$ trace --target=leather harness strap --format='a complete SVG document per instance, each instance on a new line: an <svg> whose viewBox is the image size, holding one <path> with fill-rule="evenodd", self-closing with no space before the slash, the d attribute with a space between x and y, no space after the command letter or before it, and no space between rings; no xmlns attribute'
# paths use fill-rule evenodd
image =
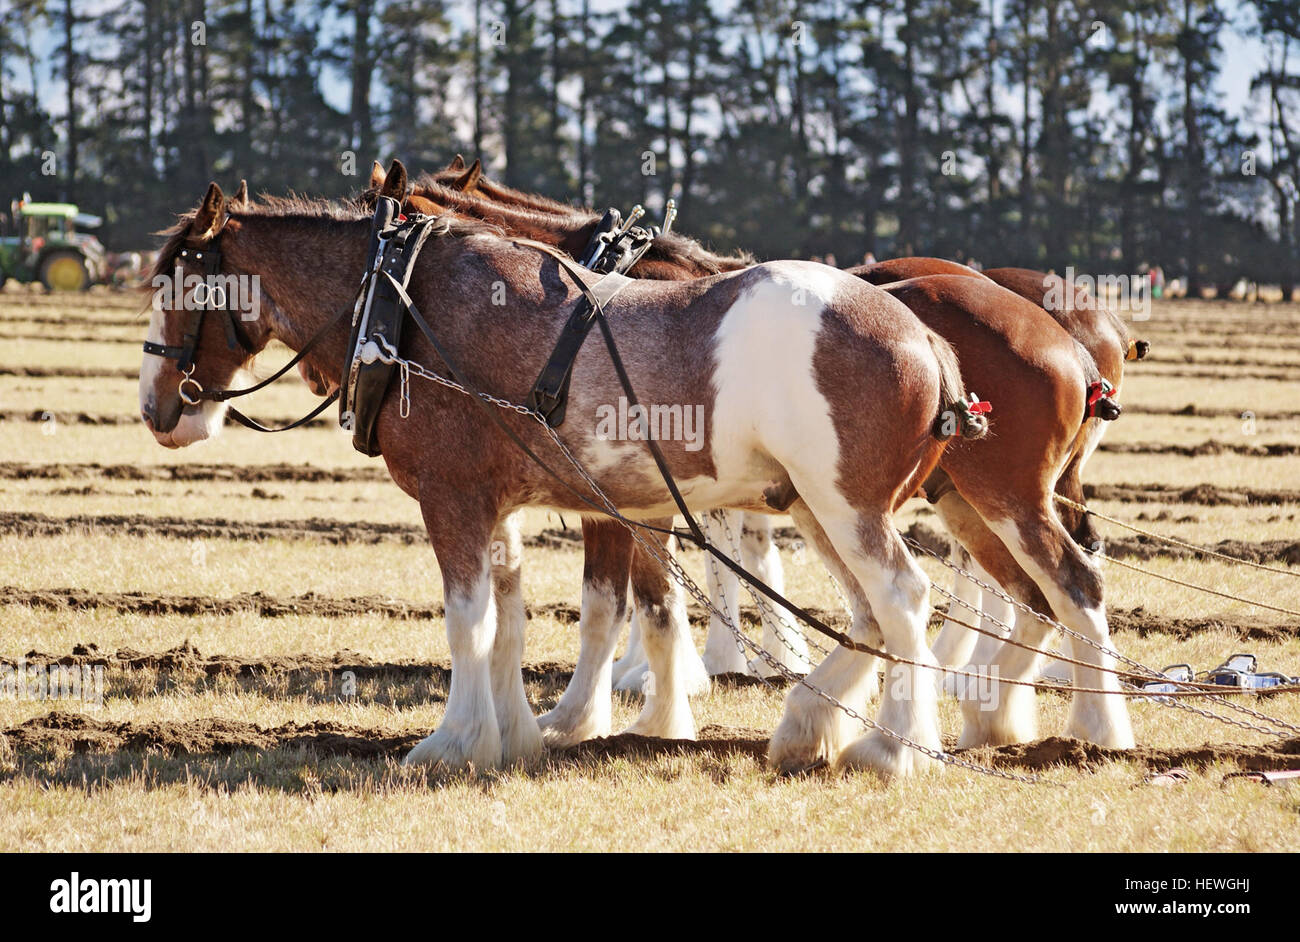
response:
<svg viewBox="0 0 1300 942"><path fill-rule="evenodd" d="M205 294L202 304L189 309L185 331L180 345L165 345L146 340L142 346L145 353L177 360L177 368L182 373L192 370L204 315L209 311L224 313L223 324L229 349L240 347L251 353L251 346L237 326L235 315L224 300L220 308L211 306L215 287L206 280L219 274L221 262L220 236L219 232L202 248L183 247L178 254L178 259L189 258L192 251L194 260L201 263L204 273Z"/></svg>
<svg viewBox="0 0 1300 942"><path fill-rule="evenodd" d="M589 288L576 274L577 267L561 256L556 254L584 291L584 297L567 320L548 360L535 382L527 400L527 405L542 414L551 427L558 427L564 421L573 366L577 356L598 316L603 316L605 305L633 280L617 273L607 274Z"/></svg>
<svg viewBox="0 0 1300 942"><path fill-rule="evenodd" d="M610 209L603 218L582 255L582 268L608 272L595 285L588 287L571 260L550 246L530 240L516 240L520 243L537 247L554 257L567 269L584 292L585 298L569 317L546 364L535 381L527 401L528 406L541 414L553 429L564 422L573 365L593 324L603 313L604 307L630 280L623 275L644 255L653 240L654 234L625 225L621 226L618 210Z"/></svg>
<svg viewBox="0 0 1300 942"><path fill-rule="evenodd" d="M360 355L363 346L381 341L395 350L399 348L404 317L397 288L404 289L409 282L420 251L439 221L439 217L415 215L409 217L398 215L399 203L391 198L380 198L377 203L367 270L371 282L364 294L365 300L354 311L348 362L344 364L344 394L340 407L340 425L353 431L353 447L372 458L381 453L377 439L377 419L397 368L393 364ZM381 273L387 277L374 278Z"/></svg>

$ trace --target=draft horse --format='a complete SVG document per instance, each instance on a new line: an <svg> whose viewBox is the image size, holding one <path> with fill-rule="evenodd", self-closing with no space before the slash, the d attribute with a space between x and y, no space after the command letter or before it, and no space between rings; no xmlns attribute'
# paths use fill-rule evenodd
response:
<svg viewBox="0 0 1300 942"><path fill-rule="evenodd" d="M619 295L611 319L631 380L643 402L701 405L707 418L702 450L688 451L684 442L661 441L663 455L685 498L697 506L765 510L764 492L775 486L796 488L808 513L857 581L887 650L921 664L907 671L907 691L885 692L880 721L899 735L931 748L941 749L932 657L925 642L928 583L892 525L892 514L937 464L947 443L936 431L941 416L966 396L951 347L887 293L826 266L787 260L688 282L633 282ZM406 420L398 396L387 397L376 430L387 468L400 488L418 501L442 575L452 674L444 722L408 755L406 762L486 768L536 756L544 744L522 686L523 606L517 585L504 587L505 604L494 599L491 541L512 510L533 504L589 513L578 477L554 476L516 447L472 398L438 383L412 381ZM160 300L152 315L139 387L142 418L160 444L179 448L217 433L227 409L222 397L235 375L275 338L301 354L328 383L339 384L348 340L347 320L365 264L371 217L351 206L292 198L230 206L216 184L169 232L153 274L257 276L262 286L259 316L236 327L238 343L226 343L230 314L208 310L187 290L179 310ZM432 330L414 332L403 346L410 360L510 401L523 402L536 371L519 367L552 347L581 290L551 251L509 240L482 222L442 217L418 260L408 292ZM642 442L603 439L595 417L624 393L608 354L589 344L575 360L564 439L611 501L635 520L663 517L675 506ZM854 743L856 761L888 775L915 772L934 762L876 730ZM533 452L555 456L557 450L538 423L510 411L500 417ZM862 388L875 389L875 408L861 408ZM671 688L671 672L656 683Z"/></svg>
<svg viewBox="0 0 1300 942"><path fill-rule="evenodd" d="M1055 617L1096 645L1110 645L1100 575L1063 526L1052 496L1058 479L1086 445L1087 389L1100 379L1093 357L1041 308L964 266L935 259L906 259L848 270L864 280L937 270L955 273L913 278L885 287L955 346L967 388L985 389L1014 417L1015 427L978 445L964 443L950 447L925 486L950 531L996 581L1025 604ZM786 716L772 740L773 763L790 768L839 757L854 762L845 745L854 733L846 717L805 688L796 687L789 696ZM596 222L591 213L500 206L459 195L432 181L421 181L409 198L415 208L457 211L496 221L574 252ZM963 745L1027 741L1037 733L1031 689L1005 684L994 710L973 698L966 700ZM1134 744L1126 707L1115 693L1079 693L1074 695L1067 733L1112 747L1125 748ZM853 706L873 693L876 664L857 652L838 647L814 673L813 680ZM855 627L871 636L869 606L856 591L851 575L798 503L789 508L802 532L822 550L835 576L852 594ZM1113 659L1086 642L1071 639L1071 654L1087 665L1072 672L1079 687L1118 692ZM1001 677L1024 681L1036 675L1042 657L1007 644L990 657ZM1051 633L1042 623L1030 618L1016 628L1016 639L1041 648ZM678 277L690 277L691 263L683 260ZM582 704L596 695L590 686L582 688ZM657 264L672 264L667 244Z"/></svg>

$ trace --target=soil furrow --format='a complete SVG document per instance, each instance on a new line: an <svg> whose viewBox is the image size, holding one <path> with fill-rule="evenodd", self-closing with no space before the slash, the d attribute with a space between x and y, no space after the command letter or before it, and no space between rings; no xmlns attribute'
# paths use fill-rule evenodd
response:
<svg viewBox="0 0 1300 942"><path fill-rule="evenodd" d="M144 723L105 721L74 713L54 712L0 732L0 736L16 754L33 754L137 751L189 756L221 755L243 750L309 750L317 755L374 760L399 759L431 729L405 732L323 721L266 727L242 721L216 718L176 722L161 721ZM1213 744L1176 748L1139 747L1128 751L1110 750L1077 740L1053 737L1028 744L960 751L962 757L1004 768L1044 772L1063 767L1091 771L1108 762L1131 762L1155 771L1181 766L1199 770L1221 763L1232 763L1245 770L1268 771L1294 767L1300 758L1300 739L1288 739L1265 745ZM762 762L770 735L766 731L740 727L704 726L695 741L669 740L625 734L594 740L550 753L550 758L565 763L667 755L743 756Z"/></svg>
<svg viewBox="0 0 1300 942"><path fill-rule="evenodd" d="M48 611L69 612L98 608L126 614L193 617L251 612L263 617L353 617L366 614L406 619L431 619L443 617L443 606L375 596L332 597L313 594L279 597L257 592L221 598L129 592L102 593L72 588L29 589L5 585L0 588L0 605L21 605ZM1210 615L1197 618L1173 618L1141 609L1109 609L1108 616L1112 630L1151 634L1167 634L1184 639L1208 631L1228 631L1240 639L1275 642L1300 637L1300 623L1271 621L1262 617L1237 614ZM544 615L566 623L577 623L578 607L562 602L528 606L530 617ZM82 653L41 656L58 663L81 663L71 659L94 656L108 658L90 643ZM834 626L848 625L845 614L810 606L809 612ZM703 625L708 619L703 609L692 603L688 609L692 621ZM747 607L741 614L745 623L752 623L752 613Z"/></svg>
<svg viewBox="0 0 1300 942"><path fill-rule="evenodd" d="M66 517L19 511L0 511L0 535L42 537L92 533L191 540L197 539L262 541L266 540L317 541L332 545L377 544L391 542L417 546L428 541L424 529L418 525L315 518L301 520L231 521L215 518L187 518L146 515L74 515ZM1260 541L1222 540L1208 548L1218 552L1254 562L1300 564L1300 540L1275 539ZM1110 538L1105 543L1106 554L1118 558L1150 559L1157 556L1196 557L1200 554L1142 536ZM580 531L549 528L524 539L528 548L578 547ZM921 524L914 524L906 533L940 552L947 552L948 539ZM789 548L801 539L793 528L777 528L776 541L781 548Z"/></svg>

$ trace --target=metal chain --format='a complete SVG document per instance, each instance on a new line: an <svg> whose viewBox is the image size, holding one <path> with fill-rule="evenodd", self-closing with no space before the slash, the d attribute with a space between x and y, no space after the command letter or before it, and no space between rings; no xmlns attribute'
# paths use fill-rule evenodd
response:
<svg viewBox="0 0 1300 942"><path fill-rule="evenodd" d="M1300 578L1300 570L1283 569L1266 565L1238 557L1233 556L1157 533L1117 519L1090 508L1083 504L1059 494L1054 494L1057 501L1076 510L1156 540L1228 562L1244 565L1269 572ZM1288 614L1298 614L1293 611Z"/></svg>
<svg viewBox="0 0 1300 942"><path fill-rule="evenodd" d="M778 612L770 602L753 588L747 581L738 579L761 612L765 612L773 619L790 632L800 634L806 642L824 656L828 654L828 650L822 647L805 631L797 627L782 613ZM741 555L742 545L731 530L726 512L710 515L721 522L727 539L729 554L736 563L743 565ZM810 660L806 652L802 653L794 649L786 637L784 632L774 631L777 637L790 653L799 659ZM712 554L706 554L712 559Z"/></svg>
<svg viewBox="0 0 1300 942"><path fill-rule="evenodd" d="M530 408L479 392L478 396L488 403L530 418L537 422L611 515L629 531L636 542L654 559L705 609L721 618L736 640L789 681L802 685L867 729L875 731L934 760L989 776L1029 784L1061 784L1046 781L1035 775L1024 775L982 765L918 743L864 716L808 680L806 676L795 673L746 636L730 618L717 608L683 568L673 554L654 541L647 541L633 522L624 518L599 485L540 413ZM468 396L477 395L455 381L400 356L390 344L384 342L377 357L402 369L405 378L411 373ZM404 379L402 395L409 397L408 379Z"/></svg>
<svg viewBox="0 0 1300 942"><path fill-rule="evenodd" d="M904 541L913 548L937 559L944 565L983 589L993 593L1016 608L1031 615L1040 621L1117 659L1151 678L1165 682L1176 683L1150 667L1094 641L1010 596L999 587L989 584L970 572L929 549L910 537L903 536ZM1195 713L1228 725L1251 730L1275 737L1286 737L1284 733L1236 720L1174 700L1155 700L1165 705ZM1220 697L1214 697L1212 701L1231 709L1286 729L1300 732L1300 728L1274 717L1261 713ZM990 615L989 619L1003 628L1011 628Z"/></svg>

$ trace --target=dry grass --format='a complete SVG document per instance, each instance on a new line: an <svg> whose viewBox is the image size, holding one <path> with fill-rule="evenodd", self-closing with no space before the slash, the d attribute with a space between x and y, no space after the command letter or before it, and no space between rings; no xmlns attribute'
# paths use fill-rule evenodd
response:
<svg viewBox="0 0 1300 942"><path fill-rule="evenodd" d="M1130 761L1051 769L1045 777L1066 787L1019 785L951 769L941 776L887 786L867 773L778 779L747 754L559 755L497 774L447 776L403 769L393 760L322 756L298 747L201 755L20 749L0 737L0 850L913 850L1289 850L1300 800L1294 790L1220 783L1230 764L1197 770L1188 784L1166 789L1140 786L1146 769ZM217 718L271 726L328 721L396 736L422 734L440 723L447 690L435 667L450 661L440 620L381 616L138 615L105 608L54 610L9 604L0 656L68 652L81 643L158 653L189 642L205 654L254 658L353 651L378 661L424 664L432 672L362 679L355 702L338 698L338 676L269 671L240 677L142 669L109 671L102 706L0 699L0 729L41 718L57 707L110 722L177 723ZM107 531L36 537L14 532L0 537L0 585L220 597L255 591L276 595L377 596L437 607L442 586L428 547L394 542L332 546L320 541L124 537ZM419 524L418 508L389 483L144 482L72 476L61 480L0 479L0 511L66 516L163 515L253 522L310 518ZM163 451L140 426L71 426L0 422L0 450L10 462L248 465L281 462L345 468L376 467L330 427L265 439L231 428L215 442L178 452ZM0 297L0 335L41 332L50 340L6 343L5 364L138 366L131 346L65 338L131 336L131 328L93 325L31 326L25 320L67 313L106 320L134 317L139 299L100 292L69 306L33 293ZM1089 467L1089 481L1300 489L1300 457L1101 455ZM1240 507L1100 502L1103 512L1191 541L1295 539L1296 505ZM573 664L577 629L547 604L578 604L582 558L578 545L527 551L524 592L531 605L527 662ZM1122 400L1167 409L1193 403L1264 412L1299 408L1300 381L1169 379L1166 367L1136 365ZM1141 329L1165 351L1205 358L1251 357L1250 350L1179 349L1178 342L1217 337L1196 325L1264 332L1300 318L1300 308L1208 304L1159 306ZM1225 628L1181 640L1165 633L1117 635L1120 650L1155 668L1183 660L1206 669L1240 648L1255 652L1263 666L1300 674L1300 641L1243 642ZM0 410L133 415L135 384L126 380L0 377ZM1108 567L1110 605L1173 617L1298 622ZM1111 428L1109 442L1300 442L1300 422L1261 422L1250 439L1235 420L1131 414ZM1300 610L1300 581L1214 562L1160 558L1142 564L1160 573ZM1138 704L1132 710L1139 742L1164 749L1203 743L1261 743L1265 737L1152 704ZM769 731L780 716L781 696L761 687L720 687L693 701L698 723ZM837 596L818 563L785 549L788 592L805 604L837 610ZM288 416L311 402L304 389L286 384L258 397L257 415ZM1040 733L1057 734L1065 725L1066 699L1042 694ZM539 712L555 704L561 681L531 680L529 698ZM1255 705L1300 726L1300 699L1272 698ZM561 526L557 515L529 511L525 534ZM620 696L615 703L615 726L632 721L640 701ZM944 698L940 714L948 736L961 725L955 700ZM899 517L938 529L932 513L917 503ZM1300 361L1298 354L1260 349L1259 364ZM932 560L921 561L932 578L947 586L948 573ZM686 553L686 568L701 581L704 561Z"/></svg>

